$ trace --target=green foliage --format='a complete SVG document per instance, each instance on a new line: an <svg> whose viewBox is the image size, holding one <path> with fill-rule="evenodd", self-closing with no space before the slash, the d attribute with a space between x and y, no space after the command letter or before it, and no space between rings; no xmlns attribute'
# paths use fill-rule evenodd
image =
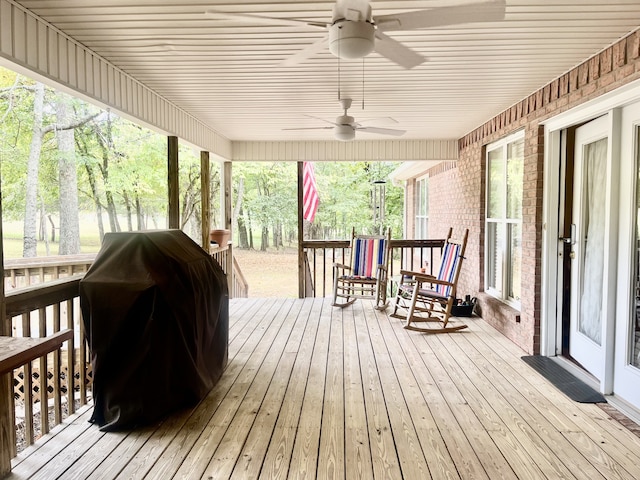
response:
<svg viewBox="0 0 640 480"><path fill-rule="evenodd" d="M390 227L395 237L402 236L403 202L403 189L392 185L388 180L388 176L399 164L390 162L316 162L314 166L320 204L313 224L310 230L313 238L336 239L348 239L352 228L361 233L373 233ZM285 237L294 239L297 232L297 169L295 163L275 162L262 163L233 163L234 199L237 200L240 178L244 180L243 215L246 223L250 222L251 230L255 233L265 227L271 229L280 223L290 235L285 233ZM372 186L373 180L386 180L386 208L385 223L381 226L373 224Z"/></svg>
<svg viewBox="0 0 640 480"><path fill-rule="evenodd" d="M72 100L74 120L88 119L74 129L77 165L78 201L83 228L96 232L144 228L165 228L167 215L167 138L77 99ZM386 180L398 164L383 162L315 162L315 168L320 200L320 206L314 223L307 229L313 238L346 239L354 226L358 232L375 232L391 226L396 237L402 233L403 190L386 182L386 220L383 226L373 224L372 185L373 180ZM242 201L244 222L248 234L260 240L262 249L269 245L282 246L296 241L298 232L297 165L291 162L233 163L233 201ZM4 220L22 222L24 218L27 162L31 146L35 82L8 70L0 68L0 168ZM55 134L57 93L47 87L43 112L43 126L45 130L39 164L38 207L42 219L50 216L54 225L59 214L59 193L58 148ZM183 228L194 237L200 228L200 153L182 144L179 151L179 174L182 221ZM211 161L211 187L212 228L220 227L220 167ZM244 182L242 199L238 197L240 180Z"/></svg>
<svg viewBox="0 0 640 480"><path fill-rule="evenodd" d="M376 233L390 227L397 237L402 235L403 188L393 186L388 179L389 175L399 164L391 162L319 162L315 165L320 201L318 213L314 222L320 225L326 239L349 238L352 228L361 233ZM385 220L383 225L374 225L372 197L373 184L375 180L386 181Z"/></svg>

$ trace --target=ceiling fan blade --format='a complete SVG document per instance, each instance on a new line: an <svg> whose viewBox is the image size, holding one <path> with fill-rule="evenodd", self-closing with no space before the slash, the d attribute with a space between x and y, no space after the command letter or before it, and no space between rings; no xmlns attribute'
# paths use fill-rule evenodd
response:
<svg viewBox="0 0 640 480"><path fill-rule="evenodd" d="M248 14L224 12L210 9L205 12L206 15L223 19L234 20L262 25L275 26L279 26L286 25L298 27L303 26L307 26L326 29L329 25L327 23L317 22L309 22L301 20L281 18L274 18Z"/></svg>
<svg viewBox="0 0 640 480"><path fill-rule="evenodd" d="M411 30L450 25L468 23L500 21L504 19L505 13L505 0L492 0L488 1L471 3L460 5L435 8L408 12L399 14L384 15L374 18L378 30L385 31Z"/></svg>
<svg viewBox="0 0 640 480"><path fill-rule="evenodd" d="M329 38L328 34L320 39L292 55L289 56L282 61L280 65L288 67L294 66L300 63L321 51L328 48Z"/></svg>
<svg viewBox="0 0 640 480"><path fill-rule="evenodd" d="M407 69L410 69L424 62L426 58L410 49L404 45L379 31L376 31L375 51L390 60Z"/></svg>
<svg viewBox="0 0 640 480"><path fill-rule="evenodd" d="M403 130L393 129L374 127L356 127L356 131L360 132L364 132L377 134L381 134L395 136L402 136L407 131Z"/></svg>
<svg viewBox="0 0 640 480"><path fill-rule="evenodd" d="M337 126L338 124L334 122L323 118L305 114L306 117L322 121L331 125ZM331 127L324 127L327 128L333 128Z"/></svg>
<svg viewBox="0 0 640 480"><path fill-rule="evenodd" d="M399 122L395 119L391 117L379 117L375 118L365 119L361 119L353 126L357 128L362 127L369 125L378 124L375 126L393 125L397 125Z"/></svg>
<svg viewBox="0 0 640 480"><path fill-rule="evenodd" d="M328 127L306 127L286 128L281 129L283 130L291 131L300 130L330 130L334 128L335 127L331 127L327 126Z"/></svg>

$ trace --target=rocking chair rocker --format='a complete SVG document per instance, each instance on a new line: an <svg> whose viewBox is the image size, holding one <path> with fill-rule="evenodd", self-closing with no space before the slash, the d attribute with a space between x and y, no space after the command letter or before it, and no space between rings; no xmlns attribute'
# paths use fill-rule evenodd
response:
<svg viewBox="0 0 640 480"><path fill-rule="evenodd" d="M354 303L356 299L376 299L376 309L383 310L388 306L387 295L387 274L390 238L390 230L384 235L363 235L355 236L355 228L352 232L352 238L350 250L350 266L335 262L333 267L334 289L333 306L344 308Z"/></svg>
<svg viewBox="0 0 640 480"><path fill-rule="evenodd" d="M440 269L436 277L422 273L410 271L401 270L401 279L397 292L394 311L390 316L407 320L404 329L413 330L431 334L452 332L467 328L466 324L450 326L449 322L456 297L456 288L468 237L468 230L466 228L462 241L456 242L451 239L453 229L449 229L442 254ZM421 322L437 322L439 326L431 327L414 325ZM406 314L397 313L399 309L404 310Z"/></svg>

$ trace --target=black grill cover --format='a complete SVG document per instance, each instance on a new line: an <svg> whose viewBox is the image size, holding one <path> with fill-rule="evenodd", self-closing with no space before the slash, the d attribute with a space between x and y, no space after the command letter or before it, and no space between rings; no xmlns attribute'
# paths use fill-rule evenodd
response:
<svg viewBox="0 0 640 480"><path fill-rule="evenodd" d="M220 266L180 229L142 232L107 233L103 245L93 264L80 283L80 298L86 334L92 354L94 411L91 419L105 431L129 428L154 422L170 412L196 403L201 400L219 379L226 365L228 356L228 295L226 278Z"/></svg>

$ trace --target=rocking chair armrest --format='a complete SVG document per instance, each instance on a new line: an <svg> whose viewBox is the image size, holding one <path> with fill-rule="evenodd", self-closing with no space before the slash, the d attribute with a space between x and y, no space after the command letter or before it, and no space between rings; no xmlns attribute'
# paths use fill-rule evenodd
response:
<svg viewBox="0 0 640 480"><path fill-rule="evenodd" d="M419 275L414 277L415 281L419 283L428 283L434 285L441 285L455 287L455 284L451 282L445 280L441 280L431 276L430 276Z"/></svg>
<svg viewBox="0 0 640 480"><path fill-rule="evenodd" d="M341 268L347 270L351 270L351 267L340 263L334 263L333 266L334 270L335 269Z"/></svg>
<svg viewBox="0 0 640 480"><path fill-rule="evenodd" d="M415 280L423 281L424 282L438 280L433 276L429 274L414 271L406 270L401 270L400 273L403 277L410 277L414 279Z"/></svg>

